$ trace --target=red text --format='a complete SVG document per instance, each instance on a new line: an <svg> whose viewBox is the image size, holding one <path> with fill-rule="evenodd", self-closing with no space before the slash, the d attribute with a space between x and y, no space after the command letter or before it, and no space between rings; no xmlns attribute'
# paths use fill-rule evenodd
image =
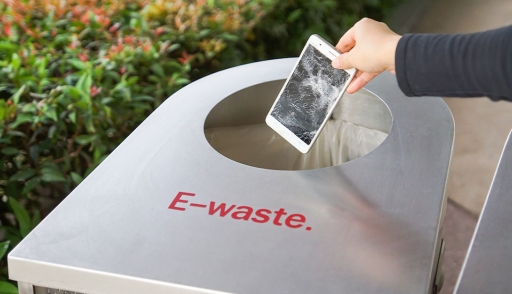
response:
<svg viewBox="0 0 512 294"><path fill-rule="evenodd" d="M313 228L305 225L306 221L306 217L299 213L289 213L283 208L281 208L274 210L263 208L256 209L250 206L238 205L233 204L229 205L225 203L212 201L207 204L192 202L191 201L195 195L194 193L184 192L179 192L172 201L168 208L172 210L184 211L189 207L206 209L209 216L230 217L235 220L251 221L258 224L270 223L276 226L284 226L293 229L305 227L305 230L309 231Z"/></svg>

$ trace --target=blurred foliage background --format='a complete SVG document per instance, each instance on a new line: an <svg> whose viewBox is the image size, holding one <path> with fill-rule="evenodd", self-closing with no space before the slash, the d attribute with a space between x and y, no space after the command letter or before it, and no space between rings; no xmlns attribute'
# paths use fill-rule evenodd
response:
<svg viewBox="0 0 512 294"><path fill-rule="evenodd" d="M6 254L23 238L77 185L157 107L169 96L194 80L221 69L249 62L299 55L309 35L316 33L333 43L359 19L366 16L381 20L399 0L201 0L194 1L167 0L0 0L0 272L0 293L17 293L16 286L7 280Z"/></svg>

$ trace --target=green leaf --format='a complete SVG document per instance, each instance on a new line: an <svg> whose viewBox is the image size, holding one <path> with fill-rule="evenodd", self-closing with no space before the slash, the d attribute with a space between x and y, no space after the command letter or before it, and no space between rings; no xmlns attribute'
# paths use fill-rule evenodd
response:
<svg viewBox="0 0 512 294"><path fill-rule="evenodd" d="M78 144L83 145L87 144L92 142L98 138L98 136L94 134L95 135L81 135L77 137L76 138L75 140Z"/></svg>
<svg viewBox="0 0 512 294"><path fill-rule="evenodd" d="M27 137L26 134L20 131L11 130L6 133L12 136L25 137Z"/></svg>
<svg viewBox="0 0 512 294"><path fill-rule="evenodd" d="M219 37L225 40L230 41L238 41L239 39L239 37L235 35L227 33L227 32L220 34Z"/></svg>
<svg viewBox="0 0 512 294"><path fill-rule="evenodd" d="M116 82L120 81L120 77L119 73L112 71L104 71L103 74L106 78L109 78L115 81Z"/></svg>
<svg viewBox="0 0 512 294"><path fill-rule="evenodd" d="M23 238L27 236L31 229L30 220L29 214L28 214L27 210L12 197L9 197L9 204L14 214L19 226L21 237Z"/></svg>
<svg viewBox="0 0 512 294"><path fill-rule="evenodd" d="M11 98L14 104L18 104L21 96L25 90L26 86L27 85L23 85Z"/></svg>
<svg viewBox="0 0 512 294"><path fill-rule="evenodd" d="M189 80L185 78L180 78L174 81L175 86L176 85L182 85L190 83L190 80Z"/></svg>
<svg viewBox="0 0 512 294"><path fill-rule="evenodd" d="M85 70L86 68L86 67L85 63L78 59L72 59L67 61L74 67L79 70Z"/></svg>
<svg viewBox="0 0 512 294"><path fill-rule="evenodd" d="M79 79L76 85L76 88L83 91L84 92L88 95L90 94L90 89L92 85L92 78L90 74L86 72L87 73L82 74Z"/></svg>
<svg viewBox="0 0 512 294"><path fill-rule="evenodd" d="M105 110L105 114L109 120L110 118L111 120L112 114L111 116L112 110L109 106L104 105L106 106L103 106L104 112Z"/></svg>
<svg viewBox="0 0 512 294"><path fill-rule="evenodd" d="M130 86L136 84L139 78L140 77L133 76L135 77L131 77L126 80L127 84L127 86ZM163 70L162 68L162 72L163 74Z"/></svg>
<svg viewBox="0 0 512 294"><path fill-rule="evenodd" d="M46 93L40 93L30 92L30 96L40 99L44 99L48 97L48 94ZM43 87L48 84L52 84L46 79L42 79L40 82L40 87Z"/></svg>
<svg viewBox="0 0 512 294"><path fill-rule="evenodd" d="M76 124L76 112L74 111L70 113L69 114L68 116L71 121L75 124Z"/></svg>
<svg viewBox="0 0 512 294"><path fill-rule="evenodd" d="M20 152L19 151L17 148L10 146L8 146L1 149L1 153L3 153L4 155L11 156L16 155Z"/></svg>
<svg viewBox="0 0 512 294"><path fill-rule="evenodd" d="M135 109L139 110L137 111L144 110L152 110L152 106L145 103L133 103L129 104Z"/></svg>
<svg viewBox="0 0 512 294"><path fill-rule="evenodd" d="M199 37L202 38L206 37L211 31L210 29L202 29L199 33Z"/></svg>
<svg viewBox="0 0 512 294"><path fill-rule="evenodd" d="M133 29L137 29L140 25L140 20L136 18L131 18L130 21L130 27Z"/></svg>
<svg viewBox="0 0 512 294"><path fill-rule="evenodd" d="M57 27L61 26L64 27L69 24L69 20L67 19L61 19L63 20L58 20L55 22L55 26Z"/></svg>
<svg viewBox="0 0 512 294"><path fill-rule="evenodd" d="M10 42L0 42L0 50L11 51L16 51L18 50L18 46L17 45Z"/></svg>
<svg viewBox="0 0 512 294"><path fill-rule="evenodd" d="M11 59L11 63L14 69L14 70L18 70L21 64L21 60L18 54L17 53L13 53Z"/></svg>
<svg viewBox="0 0 512 294"><path fill-rule="evenodd" d="M28 168L29 169L24 169L20 170L10 177L9 180L14 182L15 181L24 181L30 178L36 174L36 172L34 169Z"/></svg>
<svg viewBox="0 0 512 294"><path fill-rule="evenodd" d="M74 172L71 172L70 174L73 181L74 182L78 185L79 184L83 181L83 178L78 174Z"/></svg>
<svg viewBox="0 0 512 294"><path fill-rule="evenodd" d="M156 76L154 75L150 75L148 78L148 80L156 84L159 84L160 83L160 79Z"/></svg>
<svg viewBox="0 0 512 294"><path fill-rule="evenodd" d="M0 243L0 259L2 259L5 255L9 247L11 241L10 240L6 240L6 241Z"/></svg>
<svg viewBox="0 0 512 294"><path fill-rule="evenodd" d="M47 74L46 68L48 59L45 57L39 59L38 74L41 77L45 77Z"/></svg>
<svg viewBox="0 0 512 294"><path fill-rule="evenodd" d="M35 210L37 211L35 212L33 218L32 216L31 225L31 229L33 229L40 223L41 219L40 211L39 210Z"/></svg>
<svg viewBox="0 0 512 294"><path fill-rule="evenodd" d="M8 282L2 281L0 281L0 293L5 294L18 294L18 290L17 287Z"/></svg>
<svg viewBox="0 0 512 294"><path fill-rule="evenodd" d="M57 113L55 109L54 108L47 110L45 113L46 116L53 120L57 122L58 120Z"/></svg>
<svg viewBox="0 0 512 294"><path fill-rule="evenodd" d="M175 51L177 49L181 47L181 44L173 44L166 50L169 52Z"/></svg>
<svg viewBox="0 0 512 294"><path fill-rule="evenodd" d="M96 131L96 130L93 123L92 116L90 115L85 118L84 122L86 129L89 133L95 133Z"/></svg>
<svg viewBox="0 0 512 294"><path fill-rule="evenodd" d="M7 106L6 101L2 99L1 101L0 99L0 121L3 121L6 117L6 110Z"/></svg>
<svg viewBox="0 0 512 294"><path fill-rule="evenodd" d="M14 129L18 127L20 125L27 122L31 122L35 117L33 115L29 114L19 114L16 118L16 120L12 123L10 125L11 128Z"/></svg>
<svg viewBox="0 0 512 294"><path fill-rule="evenodd" d="M16 104L12 104L12 105L6 107L5 112L5 119L7 120L14 116L13 115L17 113L17 106Z"/></svg>
<svg viewBox="0 0 512 294"><path fill-rule="evenodd" d="M35 114L37 113L37 106L34 104L27 104L23 106L21 111L24 113L28 113Z"/></svg>
<svg viewBox="0 0 512 294"><path fill-rule="evenodd" d="M146 101L150 102L154 102L155 98L151 96L147 95L136 95L133 97L133 101L140 102Z"/></svg>
<svg viewBox="0 0 512 294"><path fill-rule="evenodd" d="M114 101L115 99L111 97L105 97L101 99L101 104L106 105Z"/></svg>
<svg viewBox="0 0 512 294"><path fill-rule="evenodd" d="M67 86L63 88L63 92L68 95L75 99L79 99L81 96L80 90L78 88L70 86Z"/></svg>
<svg viewBox="0 0 512 294"><path fill-rule="evenodd" d="M41 170L41 179L46 182L65 182L67 181L65 177L62 172L55 168L49 167L43 167Z"/></svg>
<svg viewBox="0 0 512 294"><path fill-rule="evenodd" d="M29 156L32 161L34 164L38 164L39 162L39 145L37 144L29 147ZM52 127L54 127L53 125ZM50 129L51 131L51 128Z"/></svg>
<svg viewBox="0 0 512 294"><path fill-rule="evenodd" d="M26 195L30 192L40 183L40 179L37 177L35 177L25 182L25 185L22 190L22 195Z"/></svg>
<svg viewBox="0 0 512 294"><path fill-rule="evenodd" d="M53 138L55 134L56 130L57 132L57 126L55 125L53 125L49 128L48 135L49 138Z"/></svg>
<svg viewBox="0 0 512 294"><path fill-rule="evenodd" d="M76 107L81 109L83 110L87 110L89 108L90 102L89 104L86 100L82 100L76 103L75 104Z"/></svg>
<svg viewBox="0 0 512 294"><path fill-rule="evenodd" d="M296 9L289 14L287 18L288 22L293 22L298 19L299 19L302 14L302 10L300 9Z"/></svg>
<svg viewBox="0 0 512 294"><path fill-rule="evenodd" d="M164 69L163 68L161 64L157 63L154 63L150 68L154 73L163 78L165 77Z"/></svg>

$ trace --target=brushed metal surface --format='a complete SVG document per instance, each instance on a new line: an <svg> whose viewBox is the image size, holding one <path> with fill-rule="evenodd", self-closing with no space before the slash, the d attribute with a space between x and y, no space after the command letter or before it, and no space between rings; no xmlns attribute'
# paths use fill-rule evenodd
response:
<svg viewBox="0 0 512 294"><path fill-rule="evenodd" d="M336 166L314 170L294 171L269 170L247 166L228 159L215 151L206 141L203 129L206 117L215 105L233 93L257 84L285 79L297 59L282 59L240 66L208 76L182 89L167 100L150 116L34 230L8 256L10 278L40 286L86 293L363 293L395 294L429 293L433 280L433 269L439 245L439 234L446 201L444 193L453 142L454 128L451 113L440 98L407 98L399 90L395 76L384 73L367 85L367 89L376 94L388 105L393 117L391 133L378 148L361 158ZM205 209L187 207L186 211L169 210L169 205L179 191L195 193L189 200L207 204L212 201L277 210L283 207L289 213L300 213L306 217L306 226L297 229L209 215Z"/></svg>
<svg viewBox="0 0 512 294"><path fill-rule="evenodd" d="M512 269L512 157L512 132L508 138L506 143L488 195L481 214L463 266L456 285L454 293L510 293L512 288L512 280L510 276Z"/></svg>
<svg viewBox="0 0 512 294"><path fill-rule="evenodd" d="M18 290L19 294L34 294L34 287L30 284L22 282L18 282Z"/></svg>

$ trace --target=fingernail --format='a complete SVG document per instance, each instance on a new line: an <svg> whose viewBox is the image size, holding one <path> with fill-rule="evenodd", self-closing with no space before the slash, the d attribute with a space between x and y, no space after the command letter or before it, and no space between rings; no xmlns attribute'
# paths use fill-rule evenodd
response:
<svg viewBox="0 0 512 294"><path fill-rule="evenodd" d="M338 59L337 58L333 60L332 61L331 65L335 68L339 68L340 67L340 63Z"/></svg>

